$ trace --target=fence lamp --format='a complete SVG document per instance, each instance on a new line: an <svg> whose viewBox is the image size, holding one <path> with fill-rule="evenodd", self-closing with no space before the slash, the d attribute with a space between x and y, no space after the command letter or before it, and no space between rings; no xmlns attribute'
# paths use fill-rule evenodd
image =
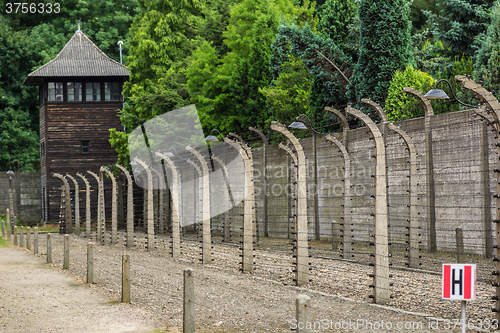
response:
<svg viewBox="0 0 500 333"><path fill-rule="evenodd" d="M219 135L219 136L223 136L222 135L217 129L213 129L211 132L211 134L206 137L205 140L207 142L217 142L220 140L214 135L213 134L215 130Z"/></svg>
<svg viewBox="0 0 500 333"><path fill-rule="evenodd" d="M308 129L312 130L315 134L319 134L321 135L325 134L318 131L313 127L310 119L307 115L303 114L301 114L295 119L297 120L293 122L287 127L297 129L303 129L308 130ZM308 126L307 126L302 122L299 120L302 118L306 118L308 123Z"/></svg>
<svg viewBox="0 0 500 333"><path fill-rule="evenodd" d="M15 174L15 173L11 168L6 174L10 176L16 175Z"/></svg>
<svg viewBox="0 0 500 333"><path fill-rule="evenodd" d="M436 82L436 88L430 90L423 96L430 100L437 99L447 99L451 98L443 91L444 90L438 89L438 85L442 82L446 82L447 83L454 98L458 103L464 106L472 108L477 108L477 105L471 105L460 101L456 96L454 92L451 84L448 80L444 79L442 79Z"/></svg>

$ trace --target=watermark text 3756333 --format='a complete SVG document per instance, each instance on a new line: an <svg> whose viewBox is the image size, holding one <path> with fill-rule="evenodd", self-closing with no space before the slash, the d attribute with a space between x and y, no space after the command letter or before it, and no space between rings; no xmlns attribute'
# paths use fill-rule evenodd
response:
<svg viewBox="0 0 500 333"><path fill-rule="evenodd" d="M49 14L53 13L57 14L61 11L61 7L60 3L43 2L35 3L36 2L30 3L9 2L5 4L5 13L8 14Z"/></svg>

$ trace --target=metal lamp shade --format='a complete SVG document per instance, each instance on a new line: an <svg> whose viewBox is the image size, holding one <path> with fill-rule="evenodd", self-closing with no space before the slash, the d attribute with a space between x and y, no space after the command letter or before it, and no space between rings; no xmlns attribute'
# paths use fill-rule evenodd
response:
<svg viewBox="0 0 500 333"><path fill-rule="evenodd" d="M308 129L306 125L304 123L297 121L294 122L288 126L288 127L296 129L303 129L307 130Z"/></svg>
<svg viewBox="0 0 500 333"><path fill-rule="evenodd" d="M216 136L212 135L210 135L206 137L205 140L205 141L210 142L217 142L219 141Z"/></svg>
<svg viewBox="0 0 500 333"><path fill-rule="evenodd" d="M443 90L439 89L431 89L428 93L423 96L430 100L435 99L449 99L449 97Z"/></svg>

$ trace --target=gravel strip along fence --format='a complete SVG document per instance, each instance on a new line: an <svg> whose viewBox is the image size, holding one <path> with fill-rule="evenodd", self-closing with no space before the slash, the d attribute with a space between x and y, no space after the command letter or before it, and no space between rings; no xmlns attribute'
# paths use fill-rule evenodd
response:
<svg viewBox="0 0 500 333"><path fill-rule="evenodd" d="M263 239L255 253L255 270L251 275L239 272L240 250L234 245L213 243L213 265L199 265L200 245L197 241L183 239L181 259L175 260L169 257L169 237L156 236L157 249L147 253L144 234L136 233L136 246L128 250L123 244L124 234L120 233L120 244L103 246L96 244L94 253L95 285L118 302L121 294L121 254L130 254L131 296L134 305L150 310L165 320L165 326L182 328L182 317L183 269L190 267L194 269L195 283L196 320L198 329L204 332L290 332L291 322L295 316L295 296L300 293L309 295L312 300L312 311L315 322L322 320L322 328L338 326L340 332L347 330L337 325L349 323L362 326L352 326L350 331L363 332L377 331L376 327L370 325L391 322L393 331L403 332L446 331L444 321L440 321L442 330L434 330L429 327L437 318L460 319L460 302L441 300L441 276L422 272L414 272L392 269L393 297L388 309L370 304L369 294L372 268L365 265L329 259L311 257L311 282L304 289L293 286L292 256L287 252L267 250ZM467 303L467 319L475 322L493 320L490 296L492 285L479 281L477 287L477 299ZM86 253L89 240L72 235L70 239L70 272L84 280L86 276ZM53 265L62 268L64 236L52 233ZM39 257L44 263L46 252L46 234L40 234ZM396 329L397 322L412 325L411 329Z"/></svg>

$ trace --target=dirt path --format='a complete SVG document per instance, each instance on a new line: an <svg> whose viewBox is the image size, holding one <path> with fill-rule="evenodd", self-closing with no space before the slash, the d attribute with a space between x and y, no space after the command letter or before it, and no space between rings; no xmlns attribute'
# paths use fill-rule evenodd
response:
<svg viewBox="0 0 500 333"><path fill-rule="evenodd" d="M126 304L112 304L111 299L104 296L92 286L87 286L68 273L40 263L40 260L19 248L0 248L0 331L25 333L40 332L108 332L112 333L127 332L150 332L160 327L161 323L154 319L152 314L135 306Z"/></svg>

